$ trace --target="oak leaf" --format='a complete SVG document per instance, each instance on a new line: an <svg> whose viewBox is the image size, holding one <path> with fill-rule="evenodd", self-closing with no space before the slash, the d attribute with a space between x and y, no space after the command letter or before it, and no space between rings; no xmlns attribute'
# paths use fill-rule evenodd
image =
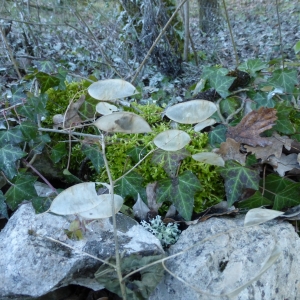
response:
<svg viewBox="0 0 300 300"><path fill-rule="evenodd" d="M276 109L262 107L257 110L252 111L244 117L238 125L234 127L228 127L226 138L231 138L238 142L249 145L254 147L258 145L263 147L271 144L273 142L268 138L264 138L260 136L260 133L272 128L272 127L277 119L276 114Z"/></svg>
<svg viewBox="0 0 300 300"><path fill-rule="evenodd" d="M230 160L234 160L238 162L242 165L245 165L246 157L246 153L244 153L244 154L240 152L240 143L230 138L228 138L227 137L226 142L222 142L220 146L220 149L218 149L217 153L221 155L224 160L225 161Z"/></svg>

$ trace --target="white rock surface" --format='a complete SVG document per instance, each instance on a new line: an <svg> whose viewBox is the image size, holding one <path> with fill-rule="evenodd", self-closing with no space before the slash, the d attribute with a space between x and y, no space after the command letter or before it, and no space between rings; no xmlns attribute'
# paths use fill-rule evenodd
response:
<svg viewBox="0 0 300 300"><path fill-rule="evenodd" d="M38 297L64 286L71 284L77 284L97 290L104 288L94 278L94 273L102 263L83 254L83 251L102 259L114 256L115 248L112 225L109 219L103 219L88 225L88 229L84 234L84 239L80 241L69 240L63 230L69 228L70 221L74 220L73 216L68 218L51 214L42 214L36 215L31 204L23 204L17 210L0 233L0 268L1 272L0 289L0 299L27 299L27 297ZM118 234L120 251L126 255L138 253L144 256L164 253L159 241L135 221L118 213ZM42 237L47 236L68 244L78 251L73 250L65 246ZM39 236L29 235L29 230L36 232Z"/></svg>
<svg viewBox="0 0 300 300"><path fill-rule="evenodd" d="M281 299L295 300L300 299L300 240L293 226L287 222L274 220L258 226L243 228L243 215L236 218L214 218L190 227L182 233L177 243L168 249L168 256L177 253L191 247L191 248L180 255L170 259L166 263L167 267L177 278L167 273L150 298L150 300L185 300L189 299L214 300L228 299L241 300L260 300ZM255 281L236 295L230 298L224 295L229 293L247 283L257 275L269 258L271 253L275 246L279 247L280 255L273 265ZM208 242L200 243L203 238L212 237ZM186 282L181 282L179 278Z"/></svg>

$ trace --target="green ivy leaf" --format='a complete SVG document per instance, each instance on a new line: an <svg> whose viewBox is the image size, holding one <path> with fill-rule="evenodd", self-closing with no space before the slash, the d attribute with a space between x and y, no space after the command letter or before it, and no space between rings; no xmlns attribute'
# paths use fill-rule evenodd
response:
<svg viewBox="0 0 300 300"><path fill-rule="evenodd" d="M272 205L273 202L264 197L259 191L256 191L254 195L243 201L239 202L237 204L239 208L245 208L250 209L257 208L263 206L268 206Z"/></svg>
<svg viewBox="0 0 300 300"><path fill-rule="evenodd" d="M276 123L273 127L272 129L273 131L277 131L284 134L291 134L295 133L295 130L293 125L289 117L291 112L294 108L290 106L286 106L289 104L285 103L280 103L276 105L275 108L277 110L277 114L276 115L278 119L277 119Z"/></svg>
<svg viewBox="0 0 300 300"><path fill-rule="evenodd" d="M240 103L237 99L233 98L225 98L227 99L223 99L220 103L220 108L222 115L226 116L226 117L235 112L240 105Z"/></svg>
<svg viewBox="0 0 300 300"><path fill-rule="evenodd" d="M16 127L13 128L8 130L1 130L0 133L0 147L3 146L8 145L6 144L16 145L24 141L24 139L21 131L20 128Z"/></svg>
<svg viewBox="0 0 300 300"><path fill-rule="evenodd" d="M58 163L62 158L68 154L67 148L66 147L66 143L60 142L59 141L52 149L51 154L51 158L54 163Z"/></svg>
<svg viewBox="0 0 300 300"><path fill-rule="evenodd" d="M196 176L190 171L186 171L178 177L171 179L165 179L158 182L157 197L157 202L160 203L164 201L168 201L172 202L178 211L185 220L190 220L192 215L194 202L194 198L195 194L201 190L201 186L200 182Z"/></svg>
<svg viewBox="0 0 300 300"><path fill-rule="evenodd" d="M268 68L268 65L259 59L250 59L240 65L238 68L240 70L249 73L251 77L255 77L255 73L261 70Z"/></svg>
<svg viewBox="0 0 300 300"><path fill-rule="evenodd" d="M9 179L12 179L17 173L16 165L15 164L17 160L25 156L27 154L21 150L21 149L10 144L6 144L5 146L0 149L0 168L6 175Z"/></svg>
<svg viewBox="0 0 300 300"><path fill-rule="evenodd" d="M201 78L205 79L209 79L213 77L218 75L223 76L227 75L229 71L225 68L211 67L204 67L203 69Z"/></svg>
<svg viewBox="0 0 300 300"><path fill-rule="evenodd" d="M183 148L177 151L165 151L160 149L154 152L152 158L152 162L157 165L161 165L162 164L165 171L169 176L169 177L174 178L176 175L179 167L182 160L191 155L189 151Z"/></svg>
<svg viewBox="0 0 300 300"><path fill-rule="evenodd" d="M283 208L294 206L300 204L300 183L295 183L280 176L275 174L269 174L265 179L264 192L264 196L270 200L274 203L273 209L280 210ZM264 182L261 182L261 186L262 184Z"/></svg>
<svg viewBox="0 0 300 300"><path fill-rule="evenodd" d="M54 63L50 61L45 60L43 61L36 61L35 64L37 68L35 70L35 75L39 72L37 71L48 73L54 72L55 70L55 65Z"/></svg>
<svg viewBox="0 0 300 300"><path fill-rule="evenodd" d="M34 139L29 142L29 146L31 147L31 151L35 154L41 154L43 150L46 143L50 143L51 141L51 139L49 135L47 134L43 134L45 135L39 135Z"/></svg>
<svg viewBox="0 0 300 300"><path fill-rule="evenodd" d="M25 104L26 105L18 106L16 109L18 114L22 116L26 117L31 120L34 120L35 118L35 114L34 109L31 105Z"/></svg>
<svg viewBox="0 0 300 300"><path fill-rule="evenodd" d="M90 159L97 173L100 173L101 168L104 166L104 162L101 150L99 148L97 145L89 145L83 144L81 149L86 156L86 157Z"/></svg>
<svg viewBox="0 0 300 300"><path fill-rule="evenodd" d="M139 147L135 147L130 149L125 153L133 160L134 163L138 163L147 153L145 147L137 146Z"/></svg>
<svg viewBox="0 0 300 300"><path fill-rule="evenodd" d="M58 72L56 76L60 81L58 87L59 90L66 90L66 86L65 81L66 83L66 77L68 73L68 72L65 68L61 67L59 67L58 70Z"/></svg>
<svg viewBox="0 0 300 300"><path fill-rule="evenodd" d="M7 220L9 218L7 210L7 206L5 202L5 198L2 191L0 191L0 216L4 216Z"/></svg>
<svg viewBox="0 0 300 300"><path fill-rule="evenodd" d="M227 127L221 124L222 125L218 125L210 132L209 133L208 137L209 139L209 143L212 147L216 148L220 146L221 143L226 141L226 137Z"/></svg>
<svg viewBox="0 0 300 300"><path fill-rule="evenodd" d="M270 83L279 88L284 88L285 92L290 93L292 93L296 84L298 83L297 76L297 70L295 69L288 69L286 68L282 70L275 70L272 75L272 76L269 80Z"/></svg>
<svg viewBox="0 0 300 300"><path fill-rule="evenodd" d="M42 213L48 210L49 209L54 197L33 197L31 201L32 203L33 208L34 208L36 213Z"/></svg>
<svg viewBox="0 0 300 300"><path fill-rule="evenodd" d="M142 176L137 173L133 171L127 175L116 182L115 191L115 193L123 197L123 198L130 197L134 198L136 201L139 193L140 197L145 201L146 201L146 191L144 187L143 186L143 180Z"/></svg>
<svg viewBox="0 0 300 300"><path fill-rule="evenodd" d="M225 162L225 167L218 168L221 175L224 179L225 183L225 189L227 198L228 206L231 206L234 202L238 201L244 189L247 188L258 190L259 186L259 172L256 170L252 170L246 167L241 165L235 161L230 160Z"/></svg>
<svg viewBox="0 0 300 300"><path fill-rule="evenodd" d="M22 103L26 98L26 94L24 92L24 86L20 84L21 85L13 85L11 88L12 97L10 99L10 104L13 105L20 103Z"/></svg>
<svg viewBox="0 0 300 300"><path fill-rule="evenodd" d="M36 189L35 191L34 184L37 179L38 178L30 175L19 174L13 181L13 184L8 190L5 195L7 205L13 210L17 209L18 206L22 201L27 200L29 201L33 199L32 198L37 196Z"/></svg>
<svg viewBox="0 0 300 300"><path fill-rule="evenodd" d="M264 107L273 108L275 105L275 103L271 97L269 100L266 93L259 92L255 92L252 98L257 104L256 109L261 108L259 107Z"/></svg>
<svg viewBox="0 0 300 300"><path fill-rule="evenodd" d="M41 116L46 116L48 112L47 112L46 108L46 104L48 99L48 95L44 93L45 94L41 94L37 97L36 97L31 94L28 95L27 102L32 108L34 113L34 117L38 114Z"/></svg>
<svg viewBox="0 0 300 300"><path fill-rule="evenodd" d="M35 75L41 87L41 92L42 94L46 92L50 88L58 86L60 83L60 79L54 76L52 76L46 73L42 72L39 72L35 74Z"/></svg>
<svg viewBox="0 0 300 300"><path fill-rule="evenodd" d="M220 75L216 75L218 76L212 76L209 80L211 87L215 88L219 95L220 94L222 98L226 98L229 94L229 92L228 90L232 84L235 79L235 77L226 76Z"/></svg>
<svg viewBox="0 0 300 300"><path fill-rule="evenodd" d="M19 127L22 133L25 140L28 141L29 141L35 138L38 134L38 129L36 124L31 121L24 121L17 127Z"/></svg>

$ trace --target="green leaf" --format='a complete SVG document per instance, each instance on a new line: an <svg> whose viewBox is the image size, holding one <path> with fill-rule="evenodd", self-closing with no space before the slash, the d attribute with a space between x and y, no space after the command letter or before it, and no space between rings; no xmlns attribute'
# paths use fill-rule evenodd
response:
<svg viewBox="0 0 300 300"><path fill-rule="evenodd" d="M34 139L29 142L29 146L31 147L31 151L35 154L41 154L44 147L46 143L50 143L51 141L51 139L49 135L47 134L43 134L45 135L39 135Z"/></svg>
<svg viewBox="0 0 300 300"><path fill-rule="evenodd" d="M58 74L56 76L60 81L59 86L58 84L58 89L61 90L65 90L66 88L66 84L65 84L67 73L68 75L68 71L65 68L61 67L59 67L58 70Z"/></svg>
<svg viewBox="0 0 300 300"><path fill-rule="evenodd" d="M216 126L209 134L208 136L209 138L209 143L212 147L216 148L220 146L221 143L226 141L226 137L227 127L221 124L221 125Z"/></svg>
<svg viewBox="0 0 300 300"><path fill-rule="evenodd" d="M211 67L204 67L202 72L202 76L200 76L204 79L209 79L215 76L219 75L223 76L227 75L229 71L225 68Z"/></svg>
<svg viewBox="0 0 300 300"><path fill-rule="evenodd" d="M176 151L172 151L172 152L159 149L159 150L155 151L152 157L152 162L157 165L163 165L163 167L165 171L169 176L169 177L174 178L176 175L179 167L182 160L189 156L190 156L190 152L187 150L183 148L183 149Z"/></svg>
<svg viewBox="0 0 300 300"><path fill-rule="evenodd" d="M22 85L13 85L11 88L11 90L12 96L10 100L10 104L13 105L20 103L22 103L26 98L26 94L24 92L24 86Z"/></svg>
<svg viewBox="0 0 300 300"><path fill-rule="evenodd" d="M48 95L46 94L41 94L37 97L33 96L34 95L29 94L27 99L27 103L31 106L33 110L35 115L38 114L41 116L45 116L47 115L46 104L48 99Z"/></svg>
<svg viewBox="0 0 300 300"><path fill-rule="evenodd" d="M132 148L127 151L126 154L132 159L134 163L138 163L147 153L145 147L138 146L133 148Z"/></svg>
<svg viewBox="0 0 300 300"><path fill-rule="evenodd" d="M9 179L11 179L17 174L16 163L17 160L25 156L26 154L25 152L21 151L21 149L10 144L6 144L5 146L0 149L0 168L5 174Z"/></svg>
<svg viewBox="0 0 300 300"><path fill-rule="evenodd" d="M287 103L278 103L275 107L276 111L277 109L277 113L276 115L278 119L277 119L276 123L273 127L272 129L273 131L277 131L284 134L291 134L295 133L295 130L293 125L291 121L290 120L290 114L291 112L294 108L290 106L289 107Z"/></svg>
<svg viewBox="0 0 300 300"><path fill-rule="evenodd" d="M18 114L22 116L26 117L31 120L34 120L36 118L35 115L34 109L31 105L25 104L26 105L18 106L16 109Z"/></svg>
<svg viewBox="0 0 300 300"><path fill-rule="evenodd" d="M274 203L273 209L280 210L283 208L294 206L300 204L300 183L295 183L280 176L275 174L271 174L266 177L265 181L264 190L264 196L270 200ZM261 186L263 183L261 181Z"/></svg>
<svg viewBox="0 0 300 300"><path fill-rule="evenodd" d="M193 210L194 202L194 197L196 193L201 190L201 186L200 182L196 176L190 171L186 171L178 177L178 185L173 186L173 192L172 190L173 198L173 202L176 208L181 215L185 220L191 220Z"/></svg>
<svg viewBox="0 0 300 300"><path fill-rule="evenodd" d="M250 59L240 65L238 68L240 70L245 72L250 73L251 76L254 77L256 72L257 72L264 69L268 68L268 65L259 59Z"/></svg>
<svg viewBox="0 0 300 300"><path fill-rule="evenodd" d="M140 197L145 201L146 201L146 191L144 187L143 186L143 180L142 176L137 173L133 171L127 175L116 182L115 191L115 193L123 197L123 198L130 197L134 198L136 201L139 193Z"/></svg>
<svg viewBox="0 0 300 300"><path fill-rule="evenodd" d="M51 159L54 163L58 163L62 158L68 154L67 148L66 147L66 143L62 142L58 142L52 149L51 154Z"/></svg>
<svg viewBox="0 0 300 300"><path fill-rule="evenodd" d="M178 177L171 179L165 179L158 182L157 195L157 202L160 203L166 201L172 202L182 217L186 220L190 220L193 210L194 201L194 197L197 192L201 190L201 186L200 182L196 176L190 171L186 171Z"/></svg>
<svg viewBox="0 0 300 300"><path fill-rule="evenodd" d="M215 88L219 95L220 94L222 98L226 98L229 94L229 92L228 90L232 84L235 79L235 77L226 76L220 75L216 75L218 76L212 76L209 80L211 87Z"/></svg>
<svg viewBox="0 0 300 300"><path fill-rule="evenodd" d="M48 210L49 209L53 199L53 197L33 197L31 201L32 203L33 208L34 208L36 213L42 213Z"/></svg>
<svg viewBox="0 0 300 300"><path fill-rule="evenodd" d="M4 216L7 220L9 218L7 210L7 206L5 202L5 198L2 191L0 191L0 216Z"/></svg>
<svg viewBox="0 0 300 300"><path fill-rule="evenodd" d="M275 70L272 75L272 76L269 80L270 83L279 88L284 88L285 92L290 93L292 93L296 84L298 83L297 76L297 70L295 69L288 69L286 68L282 70Z"/></svg>
<svg viewBox="0 0 300 300"><path fill-rule="evenodd" d="M155 264L148 267L144 267L165 257L163 255L143 256L136 254L131 254L130 256L126 256L122 258L121 270L122 274L127 274L142 267L142 270L136 273L135 276L131 276L125 280L125 286L127 299L134 300L138 300L149 299L149 298L153 291L164 275L164 269L160 263ZM96 280L108 290L122 297L119 281L115 268L106 264L102 264L95 274ZM117 264L114 258L111 258L107 261L113 265Z"/></svg>
<svg viewBox="0 0 300 300"><path fill-rule="evenodd" d="M6 200L7 205L13 210L17 209L18 206L22 201L27 200L29 201L33 199L32 198L38 196L34 187L34 183L37 179L38 178L30 175L19 174L13 181L13 184L5 194Z"/></svg>
<svg viewBox="0 0 300 300"><path fill-rule="evenodd" d="M52 76L46 73L42 72L38 72L36 75L36 77L41 87L41 93L44 93L50 88L58 86L60 83L60 79L54 76Z"/></svg>
<svg viewBox="0 0 300 300"><path fill-rule="evenodd" d="M249 209L256 208L263 206L268 206L272 205L273 202L262 196L262 194L258 191L256 191L254 195L243 201L239 202L238 202L237 206L240 208L245 208Z"/></svg>
<svg viewBox="0 0 300 300"><path fill-rule="evenodd" d="M36 61L35 64L37 69L35 69L35 73L36 75L38 71L48 73L54 72L55 70L55 64L50 61L44 60L46 61Z"/></svg>
<svg viewBox="0 0 300 300"><path fill-rule="evenodd" d="M73 184L74 183L83 183L83 181L79 178L72 174L68 169L64 169L63 171L63 175L64 175L67 181L68 182Z"/></svg>
<svg viewBox="0 0 300 300"><path fill-rule="evenodd" d="M300 41L298 41L294 46L293 48L295 52L295 54L298 54L300 51Z"/></svg>
<svg viewBox="0 0 300 300"><path fill-rule="evenodd" d="M104 161L103 159L102 152L97 145L89 145L83 144L82 146L82 150L86 157L90 159L97 173L99 173L101 169L104 165Z"/></svg>
<svg viewBox="0 0 300 300"><path fill-rule="evenodd" d="M258 170L252 170L246 167L241 165L234 161L230 160L225 162L225 167L218 169L225 182L225 189L227 198L228 206L231 206L234 202L238 201L244 189L247 188L258 190L259 186L259 174Z"/></svg>
<svg viewBox="0 0 300 300"><path fill-rule="evenodd" d="M21 131L20 128L16 127L13 128L8 130L1 130L0 133L0 146L4 146L8 144L15 145L16 145L24 141L24 139Z"/></svg>
<svg viewBox="0 0 300 300"><path fill-rule="evenodd" d="M253 100L258 104L256 108L257 109L261 107L265 107L272 108L275 106L275 103L271 97L269 100L266 93L259 92L255 92L253 96Z"/></svg>
<svg viewBox="0 0 300 300"><path fill-rule="evenodd" d="M19 127L22 133L25 140L28 141L29 141L35 138L38 134L38 129L36 124L31 121L24 121L17 127Z"/></svg>
<svg viewBox="0 0 300 300"><path fill-rule="evenodd" d="M225 98L227 99L223 99L220 103L220 108L222 115L228 116L237 110L237 109L240 105L240 103L237 99L233 98Z"/></svg>

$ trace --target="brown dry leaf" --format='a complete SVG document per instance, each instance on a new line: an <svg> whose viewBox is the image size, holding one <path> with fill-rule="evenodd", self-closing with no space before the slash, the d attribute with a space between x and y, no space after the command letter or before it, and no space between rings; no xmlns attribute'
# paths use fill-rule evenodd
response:
<svg viewBox="0 0 300 300"><path fill-rule="evenodd" d="M221 143L220 148L216 153L220 154L224 160L225 161L230 160L234 160L238 162L243 165L245 165L246 157L246 153L244 154L243 155L240 151L240 143L230 138L227 138L226 141Z"/></svg>
<svg viewBox="0 0 300 300"><path fill-rule="evenodd" d="M78 124L82 123L82 120L79 115L78 112L81 106L84 102L85 101L85 97L83 94L77 101L72 103L68 106L67 110L64 115L61 115L61 114L53 116L53 123L54 123L53 127L54 129L63 128L69 128Z"/></svg>
<svg viewBox="0 0 300 300"><path fill-rule="evenodd" d="M146 190L147 200L148 206L150 210L155 212L158 213L158 209L161 207L162 203L157 203L156 188L157 190L157 182L153 182L155 183L150 183L146 186Z"/></svg>
<svg viewBox="0 0 300 300"><path fill-rule="evenodd" d="M276 114L276 109L262 107L257 110L255 110L246 115L237 126L233 127L228 127L227 133L227 137L233 139L238 142L249 145L254 147L258 145L263 147L272 143L271 138L266 138L260 137L260 133L272 128L272 127L277 119Z"/></svg>
<svg viewBox="0 0 300 300"><path fill-rule="evenodd" d="M284 146L287 150L291 150L291 146L292 140L285 136L279 136L278 134L274 134L274 136L269 138L269 141L271 141L271 144L264 147L253 147L246 145L244 146L247 150L247 152L250 152L255 155L257 159L262 159L263 162L267 160L271 155L275 155L276 158L280 158L282 153L283 147Z"/></svg>

